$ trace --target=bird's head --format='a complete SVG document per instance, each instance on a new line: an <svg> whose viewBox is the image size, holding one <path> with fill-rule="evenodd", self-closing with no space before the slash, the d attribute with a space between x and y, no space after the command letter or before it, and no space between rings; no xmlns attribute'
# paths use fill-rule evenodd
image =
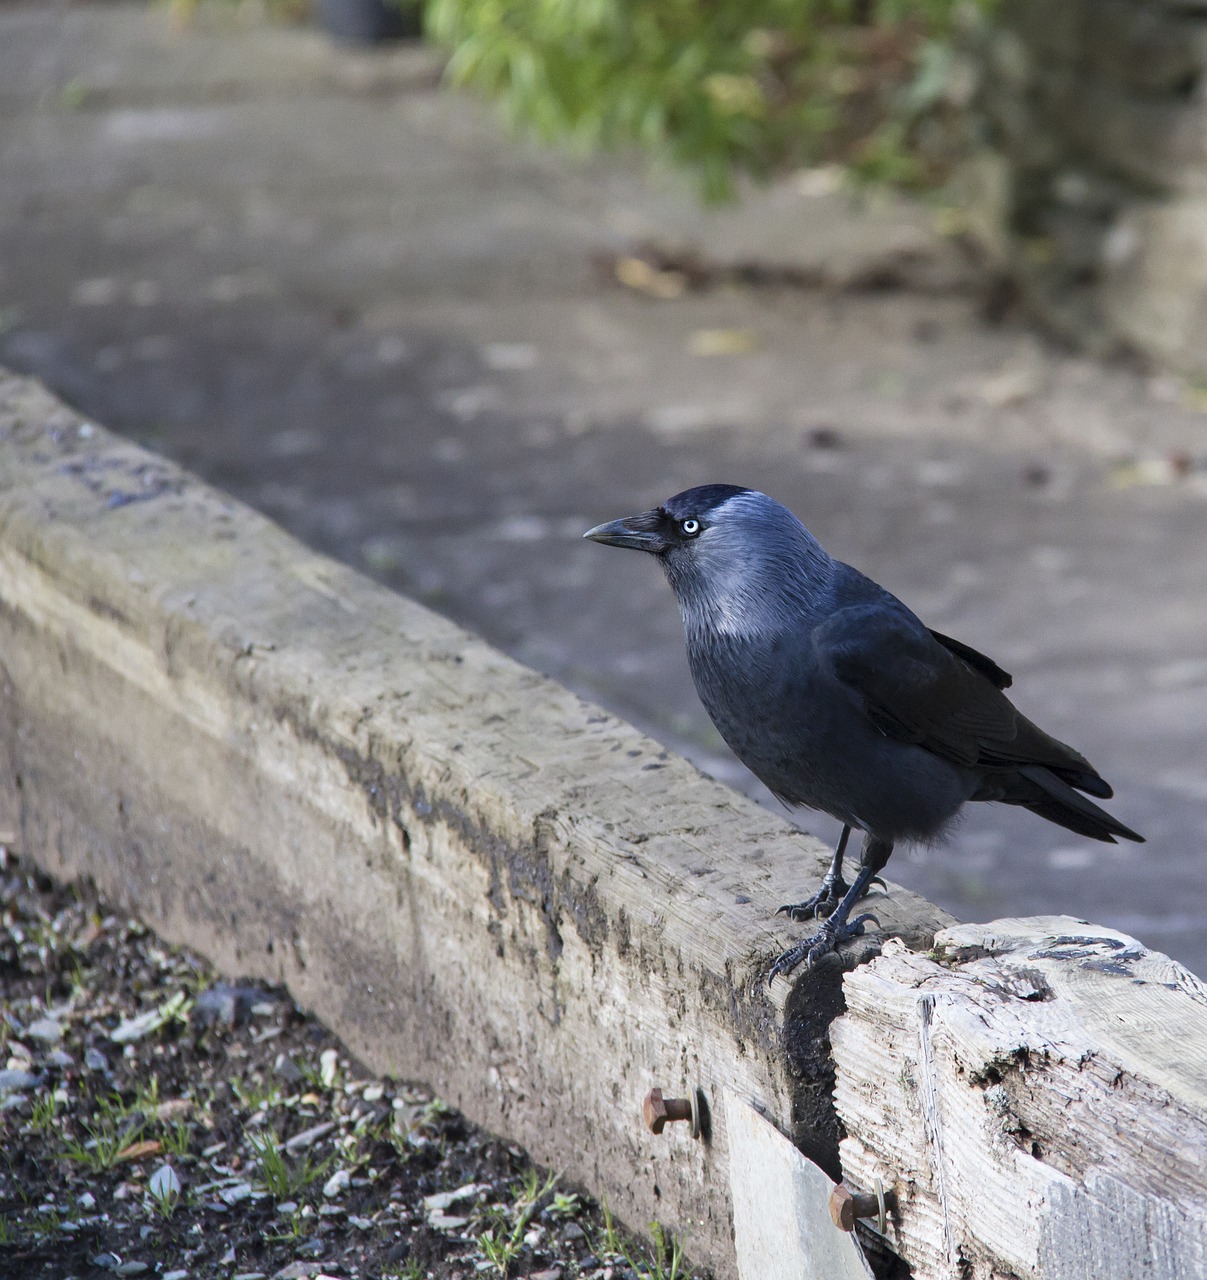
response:
<svg viewBox="0 0 1207 1280"><path fill-rule="evenodd" d="M764 494L740 486L717 484L685 490L649 511L596 526L582 536L607 545L646 551L660 560L683 609L685 621L727 631L745 630L766 625L768 612L786 599L805 599L815 590L831 560L795 516L778 502Z"/></svg>

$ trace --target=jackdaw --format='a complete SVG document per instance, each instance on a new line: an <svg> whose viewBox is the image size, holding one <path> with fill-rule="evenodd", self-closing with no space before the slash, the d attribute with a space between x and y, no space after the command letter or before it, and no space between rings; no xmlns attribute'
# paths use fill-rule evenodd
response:
<svg viewBox="0 0 1207 1280"><path fill-rule="evenodd" d="M1016 710L1004 693L1012 678L991 659L957 640L929 629L897 598L849 565L833 559L790 511L763 493L732 485L713 484L683 491L651 511L597 526L583 536L599 543L649 552L661 562L682 612L690 668L701 700L724 739L748 768L785 804L824 810L844 825L830 868L816 894L778 909L797 921L825 917L821 929L778 956L767 978L789 973L804 959L809 965L862 931L871 914L848 918L900 841L930 843L941 839L966 801L998 801L1021 806L1078 834L1114 844L1114 838L1143 839L1080 793L1110 799L1113 791L1079 752L1049 736ZM859 871L849 886L842 875L843 856L853 827L864 833Z"/></svg>

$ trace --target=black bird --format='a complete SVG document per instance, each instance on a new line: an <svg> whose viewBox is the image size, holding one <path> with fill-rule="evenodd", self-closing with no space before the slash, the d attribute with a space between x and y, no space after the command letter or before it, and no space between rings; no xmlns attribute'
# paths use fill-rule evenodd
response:
<svg viewBox="0 0 1207 1280"><path fill-rule="evenodd" d="M930 843L941 838L967 800L1016 804L1078 834L1114 844L1114 838L1143 839L1080 793L1108 799L1114 793L1085 758L1026 719L1003 694L1012 677L983 653L927 627L898 599L855 569L831 557L788 509L759 491L718 484L689 489L642 514L597 526L583 536L596 542L648 552L660 560L682 611L690 667L699 696L724 739L751 771L785 804L824 810L844 824L832 863L817 894L779 909L797 921L826 916L820 930L786 951L774 963L767 979L814 961L861 932L871 914L848 918L900 841ZM864 832L859 872L850 886L842 876L843 855L853 828Z"/></svg>

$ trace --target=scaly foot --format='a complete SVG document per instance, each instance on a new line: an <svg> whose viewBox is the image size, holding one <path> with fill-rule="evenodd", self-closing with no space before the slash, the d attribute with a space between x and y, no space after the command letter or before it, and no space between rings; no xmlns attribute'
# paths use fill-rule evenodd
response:
<svg viewBox="0 0 1207 1280"><path fill-rule="evenodd" d="M850 922L836 914L829 917L817 933L801 941L782 953L771 967L767 978L768 986L779 974L788 975L804 960L810 970L824 956L837 950L838 946L864 934L866 921L874 921L879 927L880 921L870 913L865 913Z"/></svg>
<svg viewBox="0 0 1207 1280"><path fill-rule="evenodd" d="M802 902L782 905L777 909L776 914L786 914L795 922L809 921L817 917L828 917L838 906L850 888L841 876L827 875L817 893Z"/></svg>

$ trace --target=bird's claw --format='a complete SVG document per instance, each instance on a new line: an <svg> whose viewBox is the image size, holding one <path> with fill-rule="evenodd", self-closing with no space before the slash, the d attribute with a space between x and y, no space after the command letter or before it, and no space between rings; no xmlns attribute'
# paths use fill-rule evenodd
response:
<svg viewBox="0 0 1207 1280"><path fill-rule="evenodd" d="M841 902L849 887L841 877L824 880L817 893L800 903L780 905L775 914L785 914L795 922L805 922L816 918L829 916Z"/></svg>
<svg viewBox="0 0 1207 1280"><path fill-rule="evenodd" d="M850 921L836 921L831 918L826 921L817 933L799 942L782 953L770 968L766 979L769 987L776 976L790 974L803 960L810 971L823 957L836 951L841 944L863 935L865 931L865 922L872 921L880 928L880 921L871 913L864 913Z"/></svg>

